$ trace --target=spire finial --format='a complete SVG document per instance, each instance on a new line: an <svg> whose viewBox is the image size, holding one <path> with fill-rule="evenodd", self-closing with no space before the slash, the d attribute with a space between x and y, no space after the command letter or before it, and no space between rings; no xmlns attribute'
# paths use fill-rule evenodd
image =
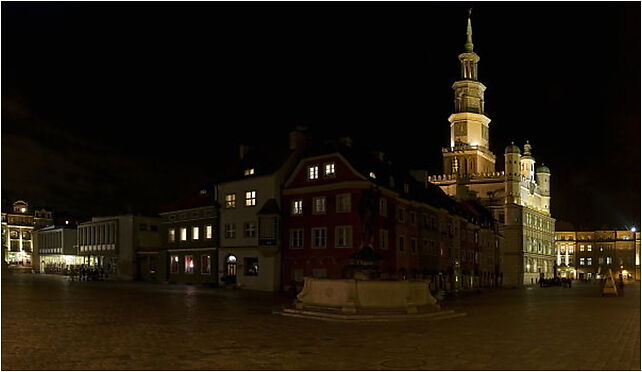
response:
<svg viewBox="0 0 642 372"><path fill-rule="evenodd" d="M471 19L472 8L468 8L468 15L467 28L466 35L467 37L465 45L465 51L468 52L473 52L472 32L472 28Z"/></svg>

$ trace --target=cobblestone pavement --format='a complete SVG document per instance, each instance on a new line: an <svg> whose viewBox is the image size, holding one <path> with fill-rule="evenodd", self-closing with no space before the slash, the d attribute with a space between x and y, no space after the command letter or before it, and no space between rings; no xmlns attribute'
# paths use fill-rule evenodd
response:
<svg viewBox="0 0 642 372"><path fill-rule="evenodd" d="M22 274L2 278L2 370L9 370L220 370L294 369L305 370L468 370L640 370L640 284L627 285L625 297L601 297L597 286L576 285L572 288L533 288L495 291L451 300L446 307L469 313L467 317L437 321L414 321L349 324L283 317L270 313L289 301L287 297L267 293L188 286L140 283L70 282L61 277Z"/></svg>

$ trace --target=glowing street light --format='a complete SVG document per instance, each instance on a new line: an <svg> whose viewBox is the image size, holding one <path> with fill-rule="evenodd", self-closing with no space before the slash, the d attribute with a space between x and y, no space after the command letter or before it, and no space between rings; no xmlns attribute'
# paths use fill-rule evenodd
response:
<svg viewBox="0 0 642 372"><path fill-rule="evenodd" d="M636 227L633 227L629 230L634 233L636 232Z"/></svg>

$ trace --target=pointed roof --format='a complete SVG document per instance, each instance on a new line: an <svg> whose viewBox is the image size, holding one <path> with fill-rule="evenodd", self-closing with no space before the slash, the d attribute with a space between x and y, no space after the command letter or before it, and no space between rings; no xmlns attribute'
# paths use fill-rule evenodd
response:
<svg viewBox="0 0 642 372"><path fill-rule="evenodd" d="M466 36L465 51L472 54L473 50L472 33L472 29L471 18L472 8L468 8L468 14L467 27Z"/></svg>

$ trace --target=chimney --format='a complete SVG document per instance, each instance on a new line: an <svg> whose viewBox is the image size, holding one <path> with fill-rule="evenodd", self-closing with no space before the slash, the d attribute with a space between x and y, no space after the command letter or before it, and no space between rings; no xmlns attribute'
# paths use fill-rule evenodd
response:
<svg viewBox="0 0 642 372"><path fill-rule="evenodd" d="M308 129L304 126L297 126L294 130L289 133L289 149L293 151L300 151L304 149L306 144L306 140L307 140L305 132Z"/></svg>
<svg viewBox="0 0 642 372"><path fill-rule="evenodd" d="M240 158L242 161L249 151L251 147L248 145L241 144L240 147Z"/></svg>
<svg viewBox="0 0 642 372"><path fill-rule="evenodd" d="M347 136L342 137L338 138L338 142L343 145L349 148L353 147L352 146L352 141L351 137Z"/></svg>

